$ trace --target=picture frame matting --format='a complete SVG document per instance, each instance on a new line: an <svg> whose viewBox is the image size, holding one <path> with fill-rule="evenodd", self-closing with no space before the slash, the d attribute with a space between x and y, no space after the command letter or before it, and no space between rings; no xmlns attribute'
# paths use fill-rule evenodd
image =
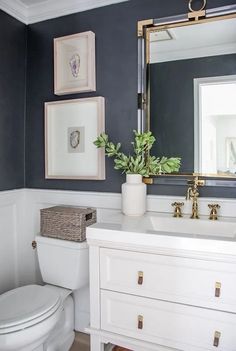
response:
<svg viewBox="0 0 236 351"><path fill-rule="evenodd" d="M54 91L55 95L61 95L96 91L96 78L95 45L95 34L91 31L84 32L58 38L54 38Z"/></svg>
<svg viewBox="0 0 236 351"><path fill-rule="evenodd" d="M98 149L93 143L99 134L105 131L105 99L102 97L87 98L48 102L45 103L45 179L64 179L105 180L105 154L104 149Z"/></svg>

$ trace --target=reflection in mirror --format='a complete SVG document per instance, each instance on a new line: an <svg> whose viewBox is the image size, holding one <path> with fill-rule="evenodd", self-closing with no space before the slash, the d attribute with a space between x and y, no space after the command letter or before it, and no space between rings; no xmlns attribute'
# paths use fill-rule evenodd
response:
<svg viewBox="0 0 236 351"><path fill-rule="evenodd" d="M220 174L225 173L236 175L236 76L226 76L224 77L197 79L195 81L195 104L196 108L195 121L195 170L201 173Z"/></svg>
<svg viewBox="0 0 236 351"><path fill-rule="evenodd" d="M149 84L150 94L150 129L157 139L155 154L170 157L181 157L182 164L181 173L202 173L210 175L236 175L236 48L236 18L227 19L189 25L177 24L154 27L150 30Z"/></svg>

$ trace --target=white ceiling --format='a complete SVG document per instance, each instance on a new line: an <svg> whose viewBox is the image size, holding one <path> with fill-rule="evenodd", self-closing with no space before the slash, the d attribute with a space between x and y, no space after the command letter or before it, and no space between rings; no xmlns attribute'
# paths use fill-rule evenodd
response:
<svg viewBox="0 0 236 351"><path fill-rule="evenodd" d="M0 10L2 10L26 24L29 24L74 13L84 11L95 8L109 5L122 2L129 1L127 0L0 0Z"/></svg>
<svg viewBox="0 0 236 351"><path fill-rule="evenodd" d="M172 38L172 40L163 40L162 37L158 40L159 32L153 34L151 38L150 57L151 63L164 62L202 57L219 55L236 53L236 18L223 20L203 24L184 27L173 28L168 31Z"/></svg>

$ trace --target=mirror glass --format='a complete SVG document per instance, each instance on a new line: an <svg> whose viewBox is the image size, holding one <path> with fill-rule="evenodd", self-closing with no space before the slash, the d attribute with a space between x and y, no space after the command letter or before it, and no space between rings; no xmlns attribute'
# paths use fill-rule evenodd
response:
<svg viewBox="0 0 236 351"><path fill-rule="evenodd" d="M204 23L185 25L160 26L153 28L150 32L149 66L150 112L150 128L157 140L153 151L157 156L182 157L180 173L199 173L207 175L223 175L236 176L236 18L232 18Z"/></svg>

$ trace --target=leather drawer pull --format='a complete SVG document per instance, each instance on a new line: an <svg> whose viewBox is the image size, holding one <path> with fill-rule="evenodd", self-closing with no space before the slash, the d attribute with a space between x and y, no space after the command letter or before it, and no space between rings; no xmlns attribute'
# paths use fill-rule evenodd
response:
<svg viewBox="0 0 236 351"><path fill-rule="evenodd" d="M143 316L139 315L138 318L138 329L142 330L143 328Z"/></svg>
<svg viewBox="0 0 236 351"><path fill-rule="evenodd" d="M221 283L220 282L216 282L215 287L215 297L219 298L221 294Z"/></svg>
<svg viewBox="0 0 236 351"><path fill-rule="evenodd" d="M143 283L143 273L144 272L140 271L138 273L138 285L142 285Z"/></svg>
<svg viewBox="0 0 236 351"><path fill-rule="evenodd" d="M214 337L214 339L213 346L218 347L219 346L220 336L221 338L221 333L217 331L216 330Z"/></svg>

